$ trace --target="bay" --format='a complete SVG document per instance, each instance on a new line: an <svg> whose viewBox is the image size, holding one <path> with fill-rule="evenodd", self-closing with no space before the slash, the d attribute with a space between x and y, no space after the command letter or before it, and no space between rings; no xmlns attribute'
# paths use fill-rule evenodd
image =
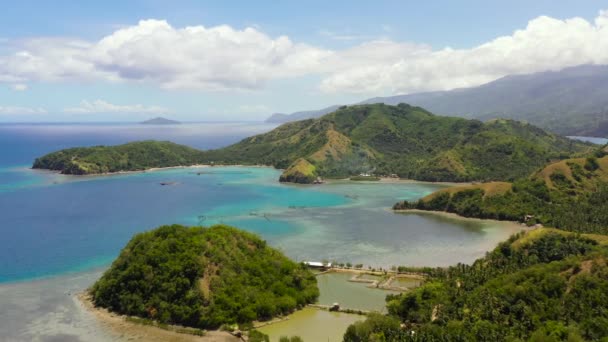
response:
<svg viewBox="0 0 608 342"><path fill-rule="evenodd" d="M93 282L134 234L165 224L207 225L225 223L254 232L296 260L326 260L364 264L373 267L389 267L393 265L439 266L461 262L470 263L517 230L515 226L499 222L462 220L435 215L395 214L388 209L398 200L419 198L446 185L414 182L360 182L336 181L320 186L285 185L277 182L280 171L270 168L250 167L177 168L156 171L105 176L68 176L28 169L35 157L59 148L121 143L144 139L169 140L200 148L215 148L237 141L243 137L269 130L272 126L247 123L209 124L200 123L162 127L144 127L130 124L94 125L69 124L51 125L0 125L0 216L2 220L0 230L0 331L11 340L90 340L91 335L105 339L89 315L75 303L74 294L83 290ZM162 182L172 182L171 186L161 186ZM61 323L62 331L54 328Z"/></svg>

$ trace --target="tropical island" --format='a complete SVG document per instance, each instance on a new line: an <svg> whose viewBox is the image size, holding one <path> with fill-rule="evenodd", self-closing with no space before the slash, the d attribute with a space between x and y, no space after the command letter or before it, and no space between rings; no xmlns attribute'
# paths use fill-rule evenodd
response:
<svg viewBox="0 0 608 342"><path fill-rule="evenodd" d="M186 227L178 225L171 225L135 235L105 273L89 290L93 304L115 313L155 322L201 329L216 329L223 325L238 324L242 327L251 327L251 322L268 320L279 315L285 315L316 301L319 294L315 277L304 265L293 262L255 235L231 227L220 225L209 227Z"/></svg>
<svg viewBox="0 0 608 342"><path fill-rule="evenodd" d="M343 107L320 118L287 123L267 133L254 136L224 148L204 151L166 142L145 141L116 146L65 149L36 159L32 168L56 170L66 174L88 174L140 170L150 168L204 164L227 165L266 165L285 170L279 181L301 183L313 183L319 178L346 178L362 174L389 175L416 180L457 182L498 180L509 181L526 176L549 161L563 159L588 153L592 145L571 140L545 131L532 125L510 120L494 120L486 123L476 120L437 116L421 108L402 104L395 106L373 104Z"/></svg>

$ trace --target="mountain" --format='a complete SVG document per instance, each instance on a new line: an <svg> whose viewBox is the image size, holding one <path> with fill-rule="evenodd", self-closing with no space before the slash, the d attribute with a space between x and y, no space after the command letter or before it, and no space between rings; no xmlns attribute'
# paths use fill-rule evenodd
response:
<svg viewBox="0 0 608 342"><path fill-rule="evenodd" d="M275 113L265 120L266 123L283 123L300 120L312 118L317 118L324 115L332 112L338 109L341 106L336 105L318 110L302 111L296 112L291 114Z"/></svg>
<svg viewBox="0 0 608 342"><path fill-rule="evenodd" d="M526 177L511 183L491 182L441 190L412 203L406 201L395 204L394 209L415 209L452 212L467 217L485 218L525 222L530 225L538 223L565 230L579 232L608 234L608 146L585 158L573 158L551 163Z"/></svg>
<svg viewBox="0 0 608 342"><path fill-rule="evenodd" d="M359 104L383 103L393 105L404 103L423 107L437 114L485 120L500 118L506 118L529 122L544 129L564 135L572 135L608 137L608 65L584 65L561 70L522 75L507 76L489 83L476 87L445 91L429 92L368 99ZM281 122L292 121L316 116L311 114L310 116L283 117ZM315 113L312 111L303 113Z"/></svg>
<svg viewBox="0 0 608 342"><path fill-rule="evenodd" d="M336 111L319 118L287 123L267 133L247 138L238 143L222 149L206 152L206 158L220 164L231 163L264 164L286 169L281 180L309 183L318 176L327 177L346 177L364 172L383 175L396 174L404 178L433 181L505 180L523 177L552 159L564 158L572 154L588 150L590 146L549 133L529 124L508 120L495 120L484 123L477 120L436 116L424 109L403 104L396 106L376 104L370 105L343 106Z"/></svg>
<svg viewBox="0 0 608 342"><path fill-rule="evenodd" d="M141 122L141 124L160 125L167 125L180 124L180 122L178 121L168 119L161 117L157 117L155 118L154 118Z"/></svg>
<svg viewBox="0 0 608 342"><path fill-rule="evenodd" d="M270 247L256 235L220 224L209 228L171 225L135 235L108 269L90 290L94 304L119 314L135 316L156 321L162 324L176 324L198 328L217 328L223 324L247 323L264 320L287 314L307 304L315 302L319 294L315 277L304 265L293 262L277 250Z"/></svg>
<svg viewBox="0 0 608 342"><path fill-rule="evenodd" d="M45 169L59 171L64 174L73 174L78 175L108 173L123 171L136 171L154 168L191 165L201 163L203 159L202 152L196 149L170 142L152 141L140 141L114 146L102 146L70 148L51 153L36 159L33 164L33 169Z"/></svg>

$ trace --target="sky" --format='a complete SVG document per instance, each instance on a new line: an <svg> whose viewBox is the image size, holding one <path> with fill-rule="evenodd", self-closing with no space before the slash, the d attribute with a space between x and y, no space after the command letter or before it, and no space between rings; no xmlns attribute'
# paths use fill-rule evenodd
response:
<svg viewBox="0 0 608 342"><path fill-rule="evenodd" d="M604 1L536 1L532 0L490 1L338 1L143 1L12 1L0 0L0 122L49 122L134 121L160 116L186 121L260 121L273 113L317 109L336 104L350 104L374 97L477 86L507 75L539 72L583 64L608 64L608 4Z"/></svg>

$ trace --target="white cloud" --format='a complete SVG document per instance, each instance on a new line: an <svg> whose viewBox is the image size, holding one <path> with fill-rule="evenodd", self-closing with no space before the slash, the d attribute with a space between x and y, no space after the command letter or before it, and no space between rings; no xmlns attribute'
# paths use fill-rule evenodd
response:
<svg viewBox="0 0 608 342"><path fill-rule="evenodd" d="M0 115L31 115L46 114L47 112L45 109L41 108L28 107L16 106L0 106Z"/></svg>
<svg viewBox="0 0 608 342"><path fill-rule="evenodd" d="M28 86L26 84L18 83L19 84L15 84L11 85L11 88L16 91L24 91L28 89Z"/></svg>
<svg viewBox="0 0 608 342"><path fill-rule="evenodd" d="M83 100L78 107L65 108L63 112L77 114L102 113L113 113L136 114L164 114L169 112L169 110L165 108L157 106L146 106L141 104L127 105L116 105L103 100L97 100L91 101Z"/></svg>
<svg viewBox="0 0 608 342"><path fill-rule="evenodd" d="M454 49L447 47L436 51L427 45L387 40L370 40L347 49L331 50L296 42L285 36L271 37L256 28L236 29L226 25L213 27L195 26L176 28L161 20L144 20L135 25L120 28L97 41L57 38L40 38L10 43L18 48L7 55L0 55L0 82L11 84L25 84L29 82L78 82L97 81L150 83L166 89L239 90L259 89L272 80L313 75L322 78L318 88L326 93L345 92L374 95L448 89L478 85L507 75L559 69L580 64L608 64L608 12L602 11L593 21L577 18L563 20L542 16L531 20L525 28L469 49ZM325 32L326 35L349 40L357 37Z"/></svg>
<svg viewBox="0 0 608 342"><path fill-rule="evenodd" d="M0 78L14 82L25 82L29 80L52 81L77 80L97 80L151 82L166 88L185 88L209 90L236 89L253 89L261 86L270 79L299 76L313 71L321 58L329 52L303 44L295 44L285 36L272 38L253 28L237 30L225 25L208 28L201 26L175 28L161 20L143 20L136 25L119 29L96 42L62 39L36 39L25 42L21 49L8 56L0 56Z"/></svg>
<svg viewBox="0 0 608 342"><path fill-rule="evenodd" d="M352 58L349 54L361 57L377 54L378 58L358 63L329 74L321 83L320 87L324 92L399 93L407 93L430 90L439 90L473 86L488 82L509 74L518 74L561 69L565 67L583 64L608 64L608 11L602 11L593 23L580 18L561 20L543 16L530 21L526 28L515 31L512 35L500 37L481 45L468 49L450 49L432 50L427 47L405 46L399 49L400 43L386 41L384 51L367 51L358 47L338 53L338 59Z"/></svg>

